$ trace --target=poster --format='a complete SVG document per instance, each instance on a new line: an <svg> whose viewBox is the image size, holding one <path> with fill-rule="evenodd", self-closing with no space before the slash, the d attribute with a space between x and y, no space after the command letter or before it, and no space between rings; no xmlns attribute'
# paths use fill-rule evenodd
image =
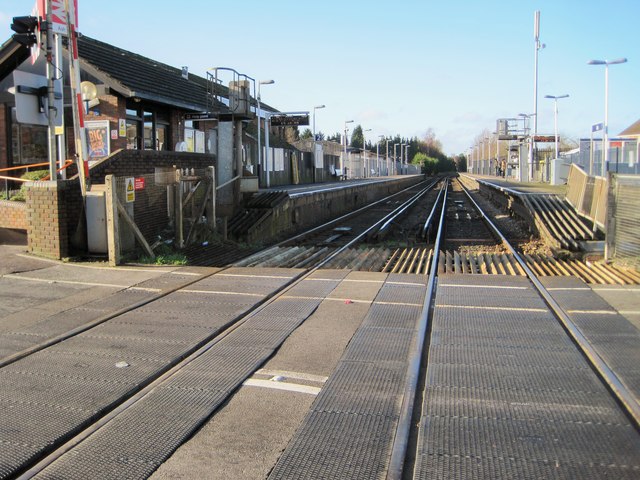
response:
<svg viewBox="0 0 640 480"><path fill-rule="evenodd" d="M97 160L105 157L110 154L110 138L109 123L108 119L103 121L89 121L85 122L85 131L87 143L88 160Z"/></svg>

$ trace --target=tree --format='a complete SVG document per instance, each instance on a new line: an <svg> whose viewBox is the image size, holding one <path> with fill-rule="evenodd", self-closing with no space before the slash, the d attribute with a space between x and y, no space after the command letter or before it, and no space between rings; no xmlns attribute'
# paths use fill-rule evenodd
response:
<svg viewBox="0 0 640 480"><path fill-rule="evenodd" d="M303 130L303 131L300 135L300 139L302 140L309 139L313 138L313 134L311 130L308 128L307 128Z"/></svg>
<svg viewBox="0 0 640 480"><path fill-rule="evenodd" d="M330 141L338 143L342 143L342 135L340 132L336 132L336 133L327 136L325 140Z"/></svg>
<svg viewBox="0 0 640 480"><path fill-rule="evenodd" d="M357 125L353 130L351 138L350 146L353 148L357 148L359 149L363 148L363 144L364 140L363 131L361 125Z"/></svg>

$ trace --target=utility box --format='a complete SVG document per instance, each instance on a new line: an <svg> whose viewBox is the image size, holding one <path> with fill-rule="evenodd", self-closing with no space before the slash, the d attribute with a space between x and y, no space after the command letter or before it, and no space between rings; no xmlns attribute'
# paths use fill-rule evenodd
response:
<svg viewBox="0 0 640 480"><path fill-rule="evenodd" d="M86 201L87 223L87 245L89 253L95 253L104 254L108 253L107 230L105 192L101 185L93 185L91 191L87 191Z"/></svg>
<svg viewBox="0 0 640 480"><path fill-rule="evenodd" d="M242 80L238 81L231 81L229 84L229 108L233 115L237 117L251 118L250 99L250 82L247 80Z"/></svg>

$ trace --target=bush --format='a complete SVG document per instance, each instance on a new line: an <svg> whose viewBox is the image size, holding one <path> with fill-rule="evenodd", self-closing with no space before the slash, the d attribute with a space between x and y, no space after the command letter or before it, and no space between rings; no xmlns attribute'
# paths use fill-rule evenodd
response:
<svg viewBox="0 0 640 480"><path fill-rule="evenodd" d="M24 173L20 178L31 181L38 181L50 175L48 170L35 170L28 172ZM24 202L26 199L26 188L23 182L22 185L17 193L13 194L9 199L13 201L20 201Z"/></svg>

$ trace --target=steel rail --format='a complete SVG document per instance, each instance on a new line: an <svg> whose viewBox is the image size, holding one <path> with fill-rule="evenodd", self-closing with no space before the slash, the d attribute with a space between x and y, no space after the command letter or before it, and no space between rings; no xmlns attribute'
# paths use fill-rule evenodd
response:
<svg viewBox="0 0 640 480"><path fill-rule="evenodd" d="M435 281L437 276L440 246L443 234L446 209L447 193L449 180L447 179L443 194L438 230L434 244L430 270L424 302L416 333L414 337L414 342L411 347L402 404L395 435L386 478L390 480L401 480L403 474L411 430L414 409L423 353L429 326L435 288ZM439 203L435 202L431 214L433 215Z"/></svg>
<svg viewBox="0 0 640 480"><path fill-rule="evenodd" d="M425 222L421 234L422 238L426 238L426 234L432 222L435 215L436 210L434 207L430 213ZM446 187L446 185L440 189L440 190L436 199L435 204L436 205L438 204L441 196Z"/></svg>
<svg viewBox="0 0 640 480"><path fill-rule="evenodd" d="M335 224L348 219L361 213L375 206L388 201L393 198L406 192L426 182L426 181L420 182L393 194L378 200L372 203L334 219L289 238L271 246L269 248L284 246L289 243L300 240L316 232L327 228Z"/></svg>
<svg viewBox="0 0 640 480"><path fill-rule="evenodd" d="M435 185L436 185L439 180L436 179L406 203L399 209L397 214L393 218L388 220L380 227L376 233L378 235L385 233L390 226L396 218L400 216L410 208L424 195Z"/></svg>
<svg viewBox="0 0 640 480"><path fill-rule="evenodd" d="M537 276L495 225L486 215L461 182L463 189L490 229L499 236L504 245L509 249L528 277L579 349L589 362L635 424L635 427L640 429L640 404L637 398L623 380L617 376L613 370L589 341L577 324L571 319L567 312L563 309L539 280Z"/></svg>
<svg viewBox="0 0 640 480"><path fill-rule="evenodd" d="M404 204L376 222L366 230L345 245L337 249L323 260L310 269L301 272L294 276L284 285L276 289L244 315L233 320L224 331L215 334L197 345L188 353L186 357L147 379L146 383L137 391L80 431L67 440L63 444L43 455L35 465L23 467L22 471L16 478L20 480L31 479L83 441L91 436L133 405L142 400L157 387L196 359L208 352L211 348L232 332L284 295L301 282L345 250L365 236L371 230L395 214Z"/></svg>

